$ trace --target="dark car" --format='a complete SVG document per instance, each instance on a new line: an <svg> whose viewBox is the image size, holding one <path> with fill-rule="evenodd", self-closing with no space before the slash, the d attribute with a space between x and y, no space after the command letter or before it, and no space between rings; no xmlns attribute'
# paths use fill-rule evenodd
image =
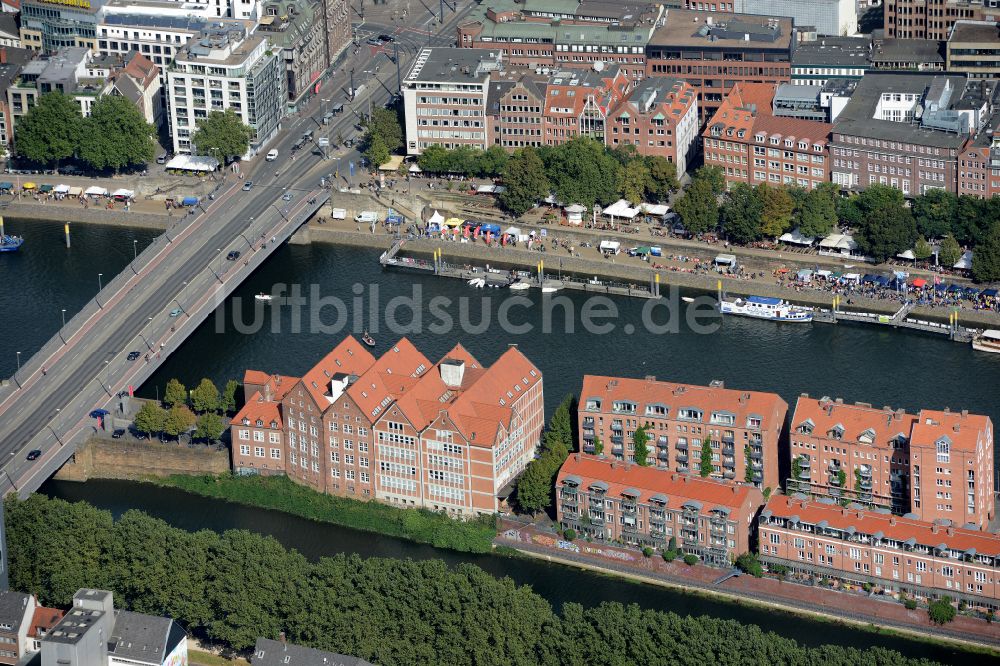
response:
<svg viewBox="0 0 1000 666"><path fill-rule="evenodd" d="M32 461L36 460L41 457L43 451L35 449L31 451L27 454L27 460Z"/></svg>
<svg viewBox="0 0 1000 666"><path fill-rule="evenodd" d="M116 429L112 434L112 438L115 439L119 439L123 437L124 436L126 431L123 429Z"/></svg>
<svg viewBox="0 0 1000 666"><path fill-rule="evenodd" d="M252 180L249 180L243 185L242 190L245 191L250 191L253 187L254 184Z"/></svg>
<svg viewBox="0 0 1000 666"><path fill-rule="evenodd" d="M390 43L395 42L395 37L391 35L383 33L378 36L379 41Z"/></svg>
<svg viewBox="0 0 1000 666"><path fill-rule="evenodd" d="M140 352L138 351L131 351L127 356L127 360L129 361L133 361L137 360L140 356Z"/></svg>
<svg viewBox="0 0 1000 666"><path fill-rule="evenodd" d="M236 261L241 255L242 254L238 251L234 250L235 251L230 251L227 255L227 260L232 261Z"/></svg>

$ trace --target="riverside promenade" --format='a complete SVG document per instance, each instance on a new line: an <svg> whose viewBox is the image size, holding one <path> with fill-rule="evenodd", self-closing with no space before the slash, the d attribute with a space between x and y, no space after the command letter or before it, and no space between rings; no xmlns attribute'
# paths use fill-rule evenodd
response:
<svg viewBox="0 0 1000 666"><path fill-rule="evenodd" d="M647 558L639 551L605 543L589 542L579 539L569 542L535 525L502 519L494 545L515 549L523 555L579 568L621 576L644 583L679 588L692 592L722 597L734 603L750 603L852 624L885 628L935 640L954 641L1000 651L1000 623L988 623L984 620L959 614L953 622L941 627L930 622L926 608L909 610L893 597L866 594L859 590L826 589L818 586L770 577L757 578L747 575L734 576L716 584L728 572L700 564L688 566L680 558L666 563L658 552Z"/></svg>

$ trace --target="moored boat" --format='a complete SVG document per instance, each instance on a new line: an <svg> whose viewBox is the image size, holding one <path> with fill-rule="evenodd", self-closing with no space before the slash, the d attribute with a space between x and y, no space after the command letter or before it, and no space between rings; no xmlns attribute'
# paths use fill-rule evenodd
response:
<svg viewBox="0 0 1000 666"><path fill-rule="evenodd" d="M477 288L484 288L486 285L486 280L483 278L473 278L468 281L468 285Z"/></svg>
<svg viewBox="0 0 1000 666"><path fill-rule="evenodd" d="M972 343L973 350L991 353L1000 353L1000 330L992 329L987 329L973 338Z"/></svg>
<svg viewBox="0 0 1000 666"><path fill-rule="evenodd" d="M255 295L255 299L259 301L269 302L273 300L273 296L269 294L260 293Z"/></svg>
<svg viewBox="0 0 1000 666"><path fill-rule="evenodd" d="M369 333L366 330L361 337L363 343L370 347L375 347L375 341Z"/></svg>
<svg viewBox="0 0 1000 666"><path fill-rule="evenodd" d="M509 289L517 291L529 289L531 285L526 282L517 282L510 285Z"/></svg>
<svg viewBox="0 0 1000 666"><path fill-rule="evenodd" d="M782 299L768 297L750 296L745 299L738 298L733 301L721 300L719 304L721 313L778 321L793 322L811 322L813 318L813 313L811 309L792 305Z"/></svg>
<svg viewBox="0 0 1000 666"><path fill-rule="evenodd" d="M25 240L22 237L10 235L5 235L0 238L0 252L14 252L19 250Z"/></svg>

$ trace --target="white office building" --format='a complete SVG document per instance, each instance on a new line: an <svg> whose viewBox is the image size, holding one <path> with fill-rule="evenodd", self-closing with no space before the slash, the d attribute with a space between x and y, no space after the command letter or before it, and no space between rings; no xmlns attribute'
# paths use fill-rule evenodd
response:
<svg viewBox="0 0 1000 666"><path fill-rule="evenodd" d="M797 28L808 26L814 27L819 35L845 36L854 35L858 28L857 0L735 0L734 10L738 13L785 17L792 17Z"/></svg>
<svg viewBox="0 0 1000 666"><path fill-rule="evenodd" d="M243 25L231 25L218 29L210 26L178 51L168 73L168 93L173 150L177 154L191 154L196 152L191 141L199 121L213 111L233 110L253 131L247 158L259 152L279 131L287 100L286 78L280 49L274 49L265 36L250 33Z"/></svg>

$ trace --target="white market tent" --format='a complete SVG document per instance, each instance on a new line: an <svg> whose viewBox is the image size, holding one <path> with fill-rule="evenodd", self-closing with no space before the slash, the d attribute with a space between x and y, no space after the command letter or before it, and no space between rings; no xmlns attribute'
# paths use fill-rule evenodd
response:
<svg viewBox="0 0 1000 666"><path fill-rule="evenodd" d="M70 196L80 196L83 192L82 188L77 186L71 186L67 193Z"/></svg>
<svg viewBox="0 0 1000 666"><path fill-rule="evenodd" d="M972 267L973 251L969 250L964 252L960 259L952 267L956 269L970 270Z"/></svg>
<svg viewBox="0 0 1000 666"><path fill-rule="evenodd" d="M815 242L815 237L808 237L801 234L799 229L797 227L795 230L785 233L779 237L778 241L785 243L804 246L812 246Z"/></svg>
<svg viewBox="0 0 1000 666"><path fill-rule="evenodd" d="M409 170L408 168L409 173L421 173L422 171L418 164L414 163L410 165Z"/></svg>
<svg viewBox="0 0 1000 666"><path fill-rule="evenodd" d="M644 203L640 205L640 211L647 215L661 217L667 214L671 210L670 206L662 204L650 204Z"/></svg>
<svg viewBox="0 0 1000 666"><path fill-rule="evenodd" d="M735 255L729 254L720 254L715 257L714 262L717 265L722 265L731 267L736 265L737 259Z"/></svg>
<svg viewBox="0 0 1000 666"><path fill-rule="evenodd" d="M428 220L428 224L433 224L440 225L444 223L445 219L443 215L439 211L435 210L434 212Z"/></svg>
<svg viewBox="0 0 1000 666"><path fill-rule="evenodd" d="M208 156L203 156L181 155L174 157L164 167L169 170L198 171L215 171L219 166L219 161L212 157Z"/></svg>
<svg viewBox="0 0 1000 666"><path fill-rule="evenodd" d="M861 279L861 275L857 273L845 273L841 278L842 281L847 282L859 283Z"/></svg>
<svg viewBox="0 0 1000 666"><path fill-rule="evenodd" d="M105 188L96 185L88 187L85 191L84 194L88 196L108 196L108 190Z"/></svg>
<svg viewBox="0 0 1000 666"><path fill-rule="evenodd" d="M599 247L600 251L605 254L618 254L620 250L620 242L616 241L607 241L601 241Z"/></svg>
<svg viewBox="0 0 1000 666"><path fill-rule="evenodd" d="M117 198L122 198L133 199L135 196L135 191L123 188L121 188L112 192L111 196Z"/></svg>
<svg viewBox="0 0 1000 666"><path fill-rule="evenodd" d="M511 226L507 228L504 232L505 234L517 237L519 237L523 234L519 228Z"/></svg>
<svg viewBox="0 0 1000 666"><path fill-rule="evenodd" d="M640 211L636 208L632 208L627 200L621 199L601 211L603 215L615 218L616 217L620 218L633 219Z"/></svg>
<svg viewBox="0 0 1000 666"><path fill-rule="evenodd" d="M831 234L819 242L819 254L851 256L857 250L858 246L851 235L841 234Z"/></svg>
<svg viewBox="0 0 1000 666"><path fill-rule="evenodd" d="M71 188L65 184L58 184L53 190L54 193L65 194L69 192Z"/></svg>
<svg viewBox="0 0 1000 666"><path fill-rule="evenodd" d="M582 225L582 221L583 213L588 209L580 204L572 204L563 208L567 218L567 222L571 225L578 226Z"/></svg>

